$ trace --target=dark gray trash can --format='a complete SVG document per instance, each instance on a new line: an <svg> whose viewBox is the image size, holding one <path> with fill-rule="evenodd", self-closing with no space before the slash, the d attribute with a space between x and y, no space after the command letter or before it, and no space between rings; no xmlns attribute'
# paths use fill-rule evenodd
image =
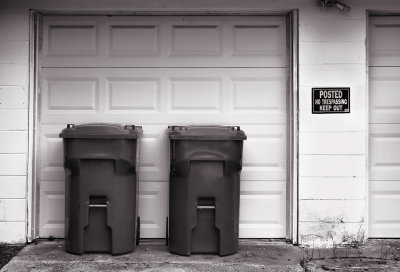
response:
<svg viewBox="0 0 400 272"><path fill-rule="evenodd" d="M69 125L61 132L60 136L64 143L64 165L66 177L65 182L66 186L65 193L65 245L66 251L77 254L85 252L109 252L116 254L132 252L136 246L139 230L137 212L137 174L139 153L138 152L138 139L142 132L141 126L122 126L114 124L86 124L84 125Z"/></svg>
<svg viewBox="0 0 400 272"><path fill-rule="evenodd" d="M169 209L169 231L168 244L171 252L182 255L189 255L193 253L217 253L222 256L237 253L238 243L239 215L240 175L242 163L243 140L247 139L245 134L239 127L227 126L171 126L168 131L170 142L170 186Z"/></svg>

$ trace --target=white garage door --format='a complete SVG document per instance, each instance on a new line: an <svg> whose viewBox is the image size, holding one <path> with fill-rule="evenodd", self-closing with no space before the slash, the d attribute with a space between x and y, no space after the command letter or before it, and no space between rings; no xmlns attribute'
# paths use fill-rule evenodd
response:
<svg viewBox="0 0 400 272"><path fill-rule="evenodd" d="M370 191L369 198L370 220L369 237L383 238L400 237L400 121L400 17L386 17L372 16L370 20L370 75L369 79L370 91L370 112L369 163Z"/></svg>
<svg viewBox="0 0 400 272"><path fill-rule="evenodd" d="M40 183L40 237L64 237L64 180L62 140L58 138L59 132L69 123L106 122L141 125L144 131L141 147L139 194L139 211L142 237L165 237L165 224L168 211L168 185L169 171L168 140L166 132L167 125L209 124L240 125L249 137L245 144L241 188L240 237L259 237L281 238L286 236L287 132L287 99L286 22L285 17L211 16L74 16L44 16L41 52L40 136L40 165L38 171Z"/></svg>

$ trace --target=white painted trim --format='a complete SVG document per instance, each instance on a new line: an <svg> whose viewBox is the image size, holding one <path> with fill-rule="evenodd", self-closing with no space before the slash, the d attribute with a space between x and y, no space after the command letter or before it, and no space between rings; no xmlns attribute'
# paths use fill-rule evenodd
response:
<svg viewBox="0 0 400 272"><path fill-rule="evenodd" d="M218 15L225 16L229 15L248 16L277 15L283 16L287 15L291 13L293 9L270 9L250 8L246 9L230 8L214 8L211 10L208 8L182 8L178 9L174 8L138 8L127 11L127 10L122 11L108 10L84 10L80 9L76 10L64 10L42 9L38 12L43 15L103 15L126 16L138 15L143 16L180 16L203 15Z"/></svg>
<svg viewBox="0 0 400 272"><path fill-rule="evenodd" d="M299 146L298 142L299 138L298 113L299 112L298 85L298 69L299 65L298 60L298 29L299 25L298 16L298 10L293 10L288 16L288 39L289 48L288 52L289 60L289 74L288 78L289 86L289 97L288 101L289 105L290 113L288 125L289 125L289 135L288 172L289 181L287 187L287 202L289 206L288 208L287 223L287 238L292 241L293 244L298 244L298 174L298 162Z"/></svg>
<svg viewBox="0 0 400 272"><path fill-rule="evenodd" d="M366 48L365 52L366 52L366 94L365 102L366 112L366 128L365 139L366 143L365 147L366 167L366 183L365 187L366 193L365 191L366 201L365 224L365 236L369 238L369 227L370 223L369 210L369 203L370 199L369 196L370 185L369 178L369 30L370 32L369 26L371 13L366 9L366 39L365 44Z"/></svg>
<svg viewBox="0 0 400 272"><path fill-rule="evenodd" d="M28 129L28 152L27 175L27 196L26 194L27 202L27 228L26 233L27 242L31 242L37 238L37 207L36 174L37 129L38 125L37 123L38 105L37 97L38 71L37 57L39 26L39 12L30 9L29 18L29 82Z"/></svg>

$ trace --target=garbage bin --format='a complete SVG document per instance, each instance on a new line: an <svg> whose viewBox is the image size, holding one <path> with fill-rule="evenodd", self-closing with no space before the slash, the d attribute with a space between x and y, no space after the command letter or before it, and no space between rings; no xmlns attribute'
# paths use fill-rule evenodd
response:
<svg viewBox="0 0 400 272"><path fill-rule="evenodd" d="M240 181L240 175L242 164L243 141L247 137L240 127L230 126L170 126L168 131L170 142L170 180L168 241L170 252L182 255L189 255L193 253L217 253L221 256L237 253L238 244Z"/></svg>
<svg viewBox="0 0 400 272"><path fill-rule="evenodd" d="M77 254L85 252L109 252L114 255L132 252L136 246L139 230L139 219L137 215L137 175L139 152L138 139L142 132L141 127L131 125L125 126L114 124L95 124L73 125L69 124L59 135L63 140L64 144L65 192L65 247L66 251Z"/></svg>

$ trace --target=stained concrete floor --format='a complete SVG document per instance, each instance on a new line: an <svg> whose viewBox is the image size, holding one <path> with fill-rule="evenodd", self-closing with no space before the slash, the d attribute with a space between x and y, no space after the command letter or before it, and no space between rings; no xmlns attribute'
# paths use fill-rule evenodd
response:
<svg viewBox="0 0 400 272"><path fill-rule="evenodd" d="M369 240L366 244L339 248L328 248L320 249L294 246L283 241L269 240L239 240L239 252L231 256L221 257L214 255L193 255L189 257L170 254L164 240L143 240L133 253L116 256L108 254L91 254L75 255L64 252L64 240L46 241L42 240L35 244L28 245L1 270L1 272L28 271L90 271L170 271L174 272L197 271L207 272L216 271L220 272L231 271L245 272L250 271L276 271L280 272L301 271L317 272L330 271L352 272L357 271L400 271L400 239L394 240Z"/></svg>
<svg viewBox="0 0 400 272"><path fill-rule="evenodd" d="M301 252L300 248L281 241L255 240L240 240L238 253L223 258L216 255L193 255L189 257L170 254L164 240L143 240L133 253L117 256L113 256L109 254L92 254L74 255L65 252L63 239L57 241L40 241L36 244L28 245L1 270L1 272L28 271L138 271L171 271L175 272L188 271L200 271L204 272L219 271L223 272L228 271L304 271L300 264Z"/></svg>
<svg viewBox="0 0 400 272"><path fill-rule="evenodd" d="M383 271L388 272L396 272L400 271L400 239L370 239L365 244L359 245L352 245L344 247L326 248L321 249L303 248L303 255L301 259L304 271L311 272L324 272L329 271L352 272L359 272L363 271L374 272L379 272Z"/></svg>

